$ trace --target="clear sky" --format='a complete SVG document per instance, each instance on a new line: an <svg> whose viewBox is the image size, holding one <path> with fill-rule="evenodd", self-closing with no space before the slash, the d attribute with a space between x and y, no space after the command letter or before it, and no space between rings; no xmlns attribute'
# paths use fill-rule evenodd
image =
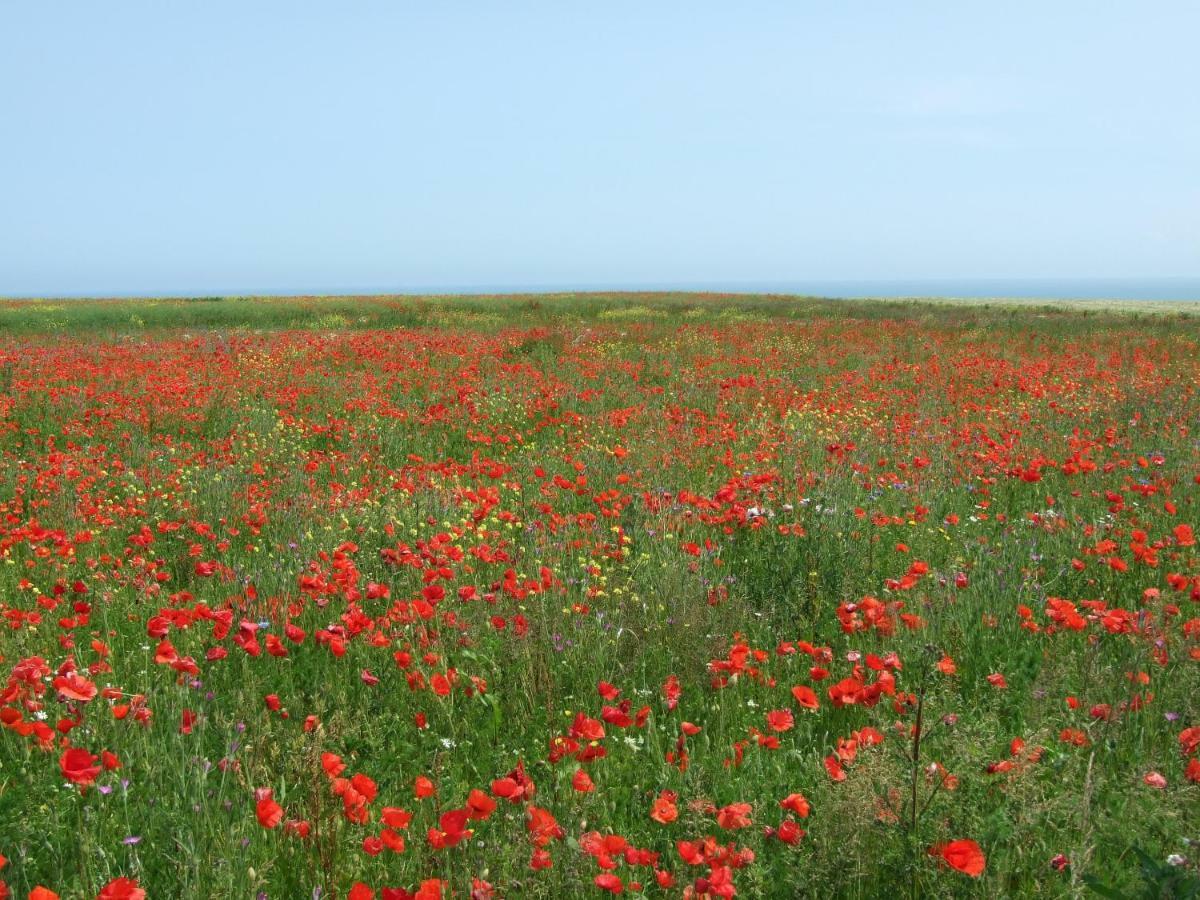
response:
<svg viewBox="0 0 1200 900"><path fill-rule="evenodd" d="M483 285L647 284L863 278L1200 275L1200 4L1193 2L805 3L335 2L14 2L0 4L0 294L299 291Z"/></svg>

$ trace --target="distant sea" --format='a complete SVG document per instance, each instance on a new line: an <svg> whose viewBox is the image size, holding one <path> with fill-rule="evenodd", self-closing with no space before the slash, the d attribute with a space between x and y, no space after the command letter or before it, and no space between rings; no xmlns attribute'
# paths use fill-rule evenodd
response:
<svg viewBox="0 0 1200 900"><path fill-rule="evenodd" d="M946 297L979 299L996 298L1081 299L1168 301L1200 301L1200 277L1187 278L1151 278L1091 279L1074 278L1016 279L1005 278L975 279L827 280L755 286L755 290L850 298L877 297Z"/></svg>
<svg viewBox="0 0 1200 900"><path fill-rule="evenodd" d="M942 297L983 299L996 298L1151 301L1200 301L1200 277L1148 277L1144 278L952 278L771 280L753 281L576 282L483 284L413 284L252 286L200 287L190 290L179 289L123 291L116 289L41 295L63 297L155 297L359 294L489 294L633 291L684 291L805 295L838 298L861 298Z"/></svg>
<svg viewBox="0 0 1200 900"><path fill-rule="evenodd" d="M837 298L873 298L944 297L982 299L995 298L1154 301L1200 301L1200 277L1166 278L1017 278L801 280L582 284L488 285L419 288L400 292L455 294L596 291L689 291L807 295Z"/></svg>

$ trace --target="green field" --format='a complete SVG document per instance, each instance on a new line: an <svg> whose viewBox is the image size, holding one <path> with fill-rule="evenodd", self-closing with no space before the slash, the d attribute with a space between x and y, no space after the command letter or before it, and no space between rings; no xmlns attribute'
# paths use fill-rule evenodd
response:
<svg viewBox="0 0 1200 900"><path fill-rule="evenodd" d="M12 897L227 897L820 897L1200 896L1200 305L874 300L650 293L606 294L0 301L0 859Z"/></svg>

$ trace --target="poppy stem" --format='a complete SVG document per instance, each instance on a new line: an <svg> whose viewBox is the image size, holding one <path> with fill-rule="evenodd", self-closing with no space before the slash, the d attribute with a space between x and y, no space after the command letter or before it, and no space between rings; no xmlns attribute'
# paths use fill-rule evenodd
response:
<svg viewBox="0 0 1200 900"><path fill-rule="evenodd" d="M919 868L916 856L918 843L917 828L920 814L924 809L918 810L918 782L920 771L920 758L923 722L924 703L930 668L928 661L923 667L917 695L917 705L911 754L910 811L908 834L913 850L910 887L911 895L915 900L919 896L918 883Z"/></svg>
<svg viewBox="0 0 1200 900"><path fill-rule="evenodd" d="M910 831L915 834L919 814L917 805L918 793L918 781L920 766L920 757L923 721L923 711L925 694L926 676L923 675L917 699L917 707L911 756L911 786Z"/></svg>
<svg viewBox="0 0 1200 900"><path fill-rule="evenodd" d="M918 817L922 816L942 787L944 787L950 777L950 773L946 772L922 805Z"/></svg>

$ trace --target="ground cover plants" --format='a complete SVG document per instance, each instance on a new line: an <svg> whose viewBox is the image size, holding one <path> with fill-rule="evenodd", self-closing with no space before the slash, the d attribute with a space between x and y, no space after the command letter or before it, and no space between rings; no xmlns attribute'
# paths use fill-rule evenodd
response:
<svg viewBox="0 0 1200 900"><path fill-rule="evenodd" d="M646 897L1194 896L1200 848L1200 334L1195 317L1025 308L640 295L598 296L14 303L0 308L0 873L11 897Z"/></svg>

